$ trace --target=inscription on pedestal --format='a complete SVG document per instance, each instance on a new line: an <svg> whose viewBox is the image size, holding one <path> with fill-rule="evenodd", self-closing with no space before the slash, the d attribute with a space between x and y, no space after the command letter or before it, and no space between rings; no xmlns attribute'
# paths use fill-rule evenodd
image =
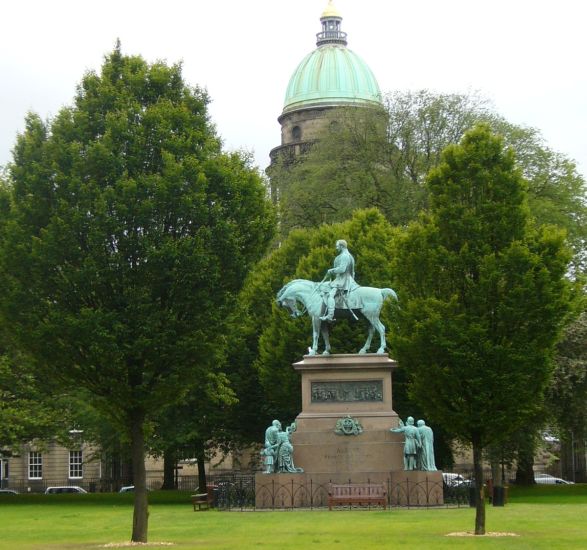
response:
<svg viewBox="0 0 587 550"><path fill-rule="evenodd" d="M377 402L383 401L383 380L362 380L360 381L330 381L326 382L314 381L311 382L311 399L312 403L361 402Z"/></svg>
<svg viewBox="0 0 587 550"><path fill-rule="evenodd" d="M345 448L343 449L339 448L327 451L323 454L323 458L328 461L343 462L348 462L349 460L357 462L357 467L360 469L361 462L365 460L369 460L373 458L372 453L364 449L352 448Z"/></svg>

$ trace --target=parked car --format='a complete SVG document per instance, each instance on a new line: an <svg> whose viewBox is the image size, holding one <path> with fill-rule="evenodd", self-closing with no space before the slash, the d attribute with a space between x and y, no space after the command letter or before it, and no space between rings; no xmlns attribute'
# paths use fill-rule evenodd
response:
<svg viewBox="0 0 587 550"><path fill-rule="evenodd" d="M535 474L535 482L538 484L574 484L574 481L569 481L547 474Z"/></svg>
<svg viewBox="0 0 587 550"><path fill-rule="evenodd" d="M9 489L0 489L0 496L5 495L17 495L18 493L17 491Z"/></svg>
<svg viewBox="0 0 587 550"><path fill-rule="evenodd" d="M464 478L462 475L457 473L443 472L442 477L443 475L443 480L444 484L448 487L471 487L475 485L472 480Z"/></svg>
<svg viewBox="0 0 587 550"><path fill-rule="evenodd" d="M560 441L558 437L549 432L543 432L542 437L545 442L554 444L555 443L560 443Z"/></svg>
<svg viewBox="0 0 587 550"><path fill-rule="evenodd" d="M119 493L121 493L134 492L135 488L134 484L130 486L124 486L120 488ZM147 487L147 491L150 491L149 487L148 489Z"/></svg>
<svg viewBox="0 0 587 550"><path fill-rule="evenodd" d="M88 491L78 486L57 486L53 487L49 487L45 490L45 494L75 493L84 494Z"/></svg>

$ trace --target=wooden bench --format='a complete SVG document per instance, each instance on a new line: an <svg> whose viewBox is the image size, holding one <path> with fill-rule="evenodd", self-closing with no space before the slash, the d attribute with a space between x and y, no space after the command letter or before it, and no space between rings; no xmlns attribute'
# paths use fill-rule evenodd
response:
<svg viewBox="0 0 587 550"><path fill-rule="evenodd" d="M206 510L213 507L214 501L214 490L217 486L210 484L206 487L208 492L204 493L200 493L191 495L191 499L194 511L199 510L205 509Z"/></svg>
<svg viewBox="0 0 587 550"><path fill-rule="evenodd" d="M385 510L387 506L387 492L384 484L361 483L335 484L329 483L328 502L329 510L332 510L332 505L381 505Z"/></svg>

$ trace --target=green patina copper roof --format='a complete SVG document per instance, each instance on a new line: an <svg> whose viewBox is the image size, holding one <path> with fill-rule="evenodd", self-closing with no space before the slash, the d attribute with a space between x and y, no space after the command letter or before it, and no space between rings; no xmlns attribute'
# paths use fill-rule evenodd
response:
<svg viewBox="0 0 587 550"><path fill-rule="evenodd" d="M291 77L285 96L283 113L315 105L337 105L369 103L381 104L381 93L377 82L372 72L363 60L353 52L344 46L336 44L332 44L319 47L303 59Z"/></svg>
<svg viewBox="0 0 587 550"><path fill-rule="evenodd" d="M317 48L303 59L291 77L286 92L283 113L291 112L296 110L315 106L361 104L381 104L381 93L375 77L365 62L357 55L346 47L346 33L342 32L340 26L341 18L331 1L321 17L322 32L317 34Z"/></svg>

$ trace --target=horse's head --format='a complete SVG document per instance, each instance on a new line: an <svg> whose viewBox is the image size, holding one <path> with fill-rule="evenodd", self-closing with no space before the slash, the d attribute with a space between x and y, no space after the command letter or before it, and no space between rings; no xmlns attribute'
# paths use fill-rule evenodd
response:
<svg viewBox="0 0 587 550"><path fill-rule="evenodd" d="M302 316L306 311L300 311L298 307L298 300L303 301L303 292L300 293L301 286L300 283L305 283L305 281L299 280L293 280L286 284L277 294L277 302L279 306L285 307L289 310L291 317L296 318Z"/></svg>
<svg viewBox="0 0 587 550"><path fill-rule="evenodd" d="M299 310L296 299L286 297L282 297L277 300L279 306L286 307L289 311L292 318L296 318L302 316L303 312Z"/></svg>

